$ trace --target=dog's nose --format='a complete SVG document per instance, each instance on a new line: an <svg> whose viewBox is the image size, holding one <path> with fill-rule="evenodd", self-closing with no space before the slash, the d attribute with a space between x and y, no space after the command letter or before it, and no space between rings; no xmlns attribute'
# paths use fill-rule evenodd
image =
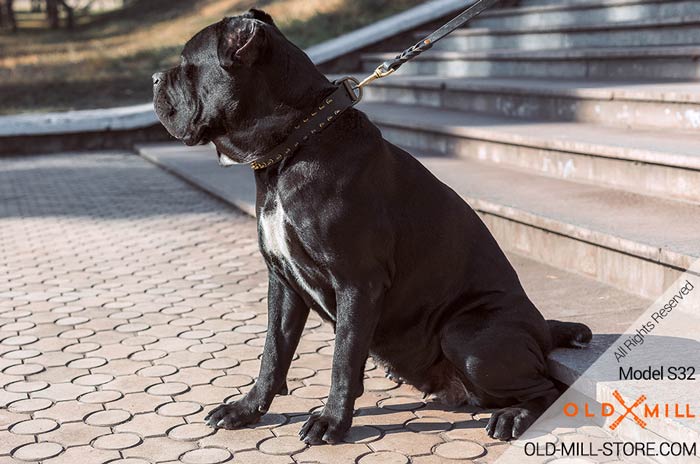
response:
<svg viewBox="0 0 700 464"><path fill-rule="evenodd" d="M152 75L153 85L157 85L163 81L164 75L162 72L157 72Z"/></svg>

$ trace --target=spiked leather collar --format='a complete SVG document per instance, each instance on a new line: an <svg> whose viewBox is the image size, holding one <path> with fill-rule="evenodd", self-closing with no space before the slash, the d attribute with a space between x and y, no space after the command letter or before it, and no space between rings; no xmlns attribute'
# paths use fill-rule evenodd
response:
<svg viewBox="0 0 700 464"><path fill-rule="evenodd" d="M358 87L359 82L350 76L333 82L338 88L320 103L309 116L300 121L285 140L267 153L249 163L250 167L254 170L264 169L281 161L285 158L293 155L301 145L313 136L321 132L331 124L346 110L361 100L362 92ZM226 167L235 164L219 152L219 163L222 166Z"/></svg>

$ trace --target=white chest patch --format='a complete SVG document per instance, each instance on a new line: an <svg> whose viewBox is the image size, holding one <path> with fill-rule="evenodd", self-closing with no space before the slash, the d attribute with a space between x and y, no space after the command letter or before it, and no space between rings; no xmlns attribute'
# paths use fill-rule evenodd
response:
<svg viewBox="0 0 700 464"><path fill-rule="evenodd" d="M259 221L262 232L263 247L267 253L281 260L284 265L292 275L296 282L319 307L333 320L335 319L324 305L320 293L307 282L300 271L298 264L293 259L290 252L288 238L286 232L286 226L288 219L278 196L273 209L261 215Z"/></svg>

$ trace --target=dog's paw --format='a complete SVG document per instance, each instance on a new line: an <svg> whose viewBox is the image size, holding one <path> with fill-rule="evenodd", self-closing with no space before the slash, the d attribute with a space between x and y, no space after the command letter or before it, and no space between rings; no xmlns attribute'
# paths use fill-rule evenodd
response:
<svg viewBox="0 0 700 464"><path fill-rule="evenodd" d="M322 413L313 413L307 420L302 427L299 433L300 440L309 445L318 445L326 443L333 444L341 441L350 427L350 421L339 420L329 415Z"/></svg>
<svg viewBox="0 0 700 464"><path fill-rule="evenodd" d="M486 427L486 431L490 437L506 441L517 438L524 433L527 429L536 419L535 415L526 409L518 407L511 407L502 409L493 413Z"/></svg>
<svg viewBox="0 0 700 464"><path fill-rule="evenodd" d="M230 404L223 404L210 411L204 419L204 422L211 427L216 428L232 429L241 427L258 422L263 414L257 408L242 401L238 401Z"/></svg>

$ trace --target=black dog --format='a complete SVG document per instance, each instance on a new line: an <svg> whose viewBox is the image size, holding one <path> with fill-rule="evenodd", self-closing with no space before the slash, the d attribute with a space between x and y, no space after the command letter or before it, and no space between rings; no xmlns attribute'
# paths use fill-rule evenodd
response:
<svg viewBox="0 0 700 464"><path fill-rule="evenodd" d="M587 343L592 334L585 325L545 320L525 293L512 266L476 213L456 194L407 153L388 142L362 112L351 109L293 154L275 165L256 171L258 232L261 250L269 269L269 324L259 376L253 388L239 401L219 406L207 415L209 425L229 429L254 423L267 411L275 395L286 392L286 376L310 308L335 326L336 336L331 389L323 412L310 416L299 434L306 443L340 442L351 424L355 399L363 393L363 368L369 354L403 381L450 402L505 408L492 415L487 427L489 435L506 440L521 435L559 394L547 373L546 354L555 347ZM266 13L253 10L241 16L228 18L199 32L184 46L181 65L154 76L154 102L158 116L169 132L189 145L213 142L224 159L245 163L262 156L287 138L293 128L336 88L315 67L306 55L283 36Z"/></svg>

